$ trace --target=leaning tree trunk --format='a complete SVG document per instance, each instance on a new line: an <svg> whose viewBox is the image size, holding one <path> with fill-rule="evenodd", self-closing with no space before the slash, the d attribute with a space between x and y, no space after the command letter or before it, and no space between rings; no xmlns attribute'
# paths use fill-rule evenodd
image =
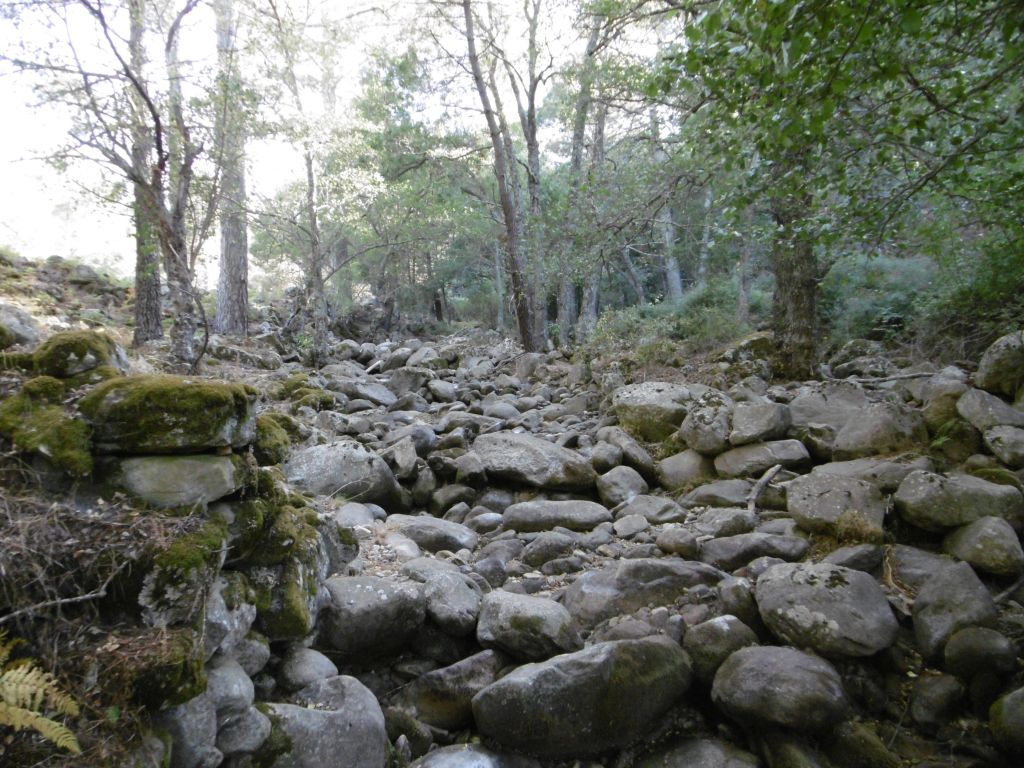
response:
<svg viewBox="0 0 1024 768"><path fill-rule="evenodd" d="M773 319L777 357L775 372L777 376L794 379L802 379L812 376L818 362L818 333L817 298L818 266L811 239L801 228L806 220L809 201L805 194L795 195L777 195L771 199L771 212L776 224L776 232L771 251L771 261L776 283L773 306Z"/></svg>
<svg viewBox="0 0 1024 768"><path fill-rule="evenodd" d="M214 327L221 333L245 334L247 330L248 300L247 269L246 183L244 167L245 145L244 125L238 106L241 96L241 82L237 60L237 31L238 17L234 10L232 0L215 0L219 78L219 99L215 138L220 164L221 186L219 200L219 220L221 236L217 305Z"/></svg>

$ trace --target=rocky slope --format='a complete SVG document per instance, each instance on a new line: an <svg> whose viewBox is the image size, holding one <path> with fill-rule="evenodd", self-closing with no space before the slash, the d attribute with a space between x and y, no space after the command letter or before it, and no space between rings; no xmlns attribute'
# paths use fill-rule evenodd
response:
<svg viewBox="0 0 1024 768"><path fill-rule="evenodd" d="M90 525L123 531L124 544L100 542L122 559L74 585L79 594L101 587L92 632L68 652L95 655L104 671L68 683L80 699L134 708L143 737L109 759L117 765L480 768L543 766L1009 766L1024 759L1023 608L1024 334L1007 335L988 350L974 371L923 365L899 369L868 342L852 343L831 360L825 380L771 385L761 336L736 345L699 372L628 384L620 373L555 354L520 354L510 343L480 334L438 341L338 342L321 371L283 362L271 345L216 339L217 357L199 378L159 374L103 334L71 330L37 344L11 328L5 362L0 434L62 503L51 520L80 535ZM0 612L20 611L18 630L43 633L54 614L28 587L4 590Z"/></svg>

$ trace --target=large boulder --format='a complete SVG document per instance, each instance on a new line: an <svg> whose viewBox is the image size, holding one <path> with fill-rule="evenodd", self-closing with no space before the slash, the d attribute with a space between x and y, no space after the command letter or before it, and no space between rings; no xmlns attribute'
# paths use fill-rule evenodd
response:
<svg viewBox="0 0 1024 768"><path fill-rule="evenodd" d="M365 503L378 503L386 505L393 503L398 494L397 481L387 463L375 453L353 439L342 438L326 444L313 446L292 452L283 468L286 478L301 489L317 495L335 496Z"/></svg>
<svg viewBox="0 0 1024 768"><path fill-rule="evenodd" d="M861 540L879 540L882 536L887 504L877 487L859 479L833 474L813 472L795 479L787 485L787 511L805 531Z"/></svg>
<svg viewBox="0 0 1024 768"><path fill-rule="evenodd" d="M913 605L913 623L918 646L925 657L931 660L940 657L948 640L958 631L967 627L991 625L997 618L997 608L991 596L970 565L962 562L948 565L937 572L920 588Z"/></svg>
<svg viewBox="0 0 1024 768"><path fill-rule="evenodd" d="M204 454L180 456L143 456L114 460L106 464L107 480L155 508L173 508L207 504L230 494L242 487L245 474L230 456Z"/></svg>
<svg viewBox="0 0 1024 768"><path fill-rule="evenodd" d="M1007 397L1014 398L1024 382L1024 331L1018 331L999 338L983 354L974 377L975 384L982 389Z"/></svg>
<svg viewBox="0 0 1024 768"><path fill-rule="evenodd" d="M998 484L968 475L945 476L921 470L910 473L903 481L894 496L896 509L906 521L926 530L941 531L962 526L986 516L1001 517L1018 529L1024 518L1024 496L1013 486Z"/></svg>
<svg viewBox="0 0 1024 768"><path fill-rule="evenodd" d="M503 515L504 527L522 533L545 531L560 527L576 531L588 531L602 523L611 521L612 516L610 511L598 503L582 500L555 501L547 500L535 500L511 505L505 509Z"/></svg>
<svg viewBox="0 0 1024 768"><path fill-rule="evenodd" d="M684 441L688 447L702 454L715 455L725 450L729 445L729 439L732 428L732 412L735 404L729 396L717 390L709 389L699 395L690 405L687 415L679 429L678 437Z"/></svg>
<svg viewBox="0 0 1024 768"><path fill-rule="evenodd" d="M582 627L593 627L602 621L617 615L629 613L649 605L671 605L693 587L700 585L714 585L727 575L707 565L673 559L652 559L640 558L619 561L601 569L588 571L573 582L564 595L563 604Z"/></svg>
<svg viewBox="0 0 1024 768"><path fill-rule="evenodd" d="M712 459L690 449L663 459L657 466L657 476L659 484L669 491L677 491L698 482L714 476L715 472Z"/></svg>
<svg viewBox="0 0 1024 768"><path fill-rule="evenodd" d="M792 422L789 409L786 405L770 402L742 402L736 404L732 414L732 427L728 441L734 446L779 439L784 437Z"/></svg>
<svg viewBox="0 0 1024 768"><path fill-rule="evenodd" d="M771 567L758 578L755 594L761 618L776 637L793 646L811 649L829 657L870 656L890 646L896 639L898 623L879 584L867 573L827 563L786 563Z"/></svg>
<svg viewBox="0 0 1024 768"><path fill-rule="evenodd" d="M483 738L517 752L552 759L594 755L628 746L644 736L686 691L691 681L690 660L679 644L663 637L600 643L584 650L520 667L481 691L471 701L476 724Z"/></svg>
<svg viewBox="0 0 1024 768"><path fill-rule="evenodd" d="M530 435L507 432L479 436L473 444L473 452L479 456L489 477L523 484L528 486L563 490L586 489L594 485L596 474L588 461L578 453Z"/></svg>
<svg viewBox="0 0 1024 768"><path fill-rule="evenodd" d="M956 402L956 410L959 415L982 433L995 426L1003 426L1024 427L1024 412L1010 405L1000 398L987 392L977 389L971 389L961 396Z"/></svg>
<svg viewBox="0 0 1024 768"><path fill-rule="evenodd" d="M1013 469L1024 469L1024 428L1009 426L997 426L985 431L984 436L984 443L1002 463Z"/></svg>
<svg viewBox="0 0 1024 768"><path fill-rule="evenodd" d="M702 543L699 558L703 562L726 571L731 571L741 567L760 557L773 557L788 561L799 560L805 556L809 548L807 540L797 536L780 535L761 532L752 532L712 539Z"/></svg>
<svg viewBox="0 0 1024 768"><path fill-rule="evenodd" d="M792 425L798 428L806 428L811 425L826 425L837 431L841 430L851 418L856 417L868 404L867 394L860 386L849 382L829 382L809 384L800 388L789 404Z"/></svg>
<svg viewBox="0 0 1024 768"><path fill-rule="evenodd" d="M1017 534L1005 520L999 517L983 517L947 535L943 543L944 551L968 563L978 570L999 576L1011 576L1020 574L1024 569L1024 552Z"/></svg>
<svg viewBox="0 0 1024 768"><path fill-rule="evenodd" d="M247 385L168 375L145 375L113 378L97 386L80 401L80 408L93 427L95 451L102 453L165 454L170 453L196 453L226 448L246 446L254 440L256 431L254 407L257 391Z"/></svg>
<svg viewBox="0 0 1024 768"><path fill-rule="evenodd" d="M714 461L715 470L724 477L742 477L759 474L777 464L787 467L797 467L809 462L810 456L805 446L798 440L789 439L769 442L745 445L733 448L718 455Z"/></svg>
<svg viewBox="0 0 1024 768"><path fill-rule="evenodd" d="M56 333L41 344L33 354L33 365L37 373L58 378L70 378L103 367L112 368L118 373L127 373L129 366L127 356L124 350L113 338L102 332L89 330L85 331L64 331Z"/></svg>
<svg viewBox="0 0 1024 768"><path fill-rule="evenodd" d="M722 664L715 676L712 688L712 701L735 721L745 724L754 721L804 731L824 732L849 718L851 710L840 676L833 666L819 657L789 647L746 647L735 652Z"/></svg>
<svg viewBox="0 0 1024 768"><path fill-rule="evenodd" d="M486 650L463 659L449 666L433 670L415 679L401 693L401 702L411 709L419 720L432 726L450 730L466 727L472 723L471 700L475 695L498 679L502 670L510 664L509 658L499 651Z"/></svg>
<svg viewBox="0 0 1024 768"><path fill-rule="evenodd" d="M329 648L348 656L385 653L396 650L409 641L422 626L425 618L426 600L423 587L418 584L368 576L336 576L327 580L326 585L330 601L320 615L320 634L322 642Z"/></svg>
<svg viewBox="0 0 1024 768"><path fill-rule="evenodd" d="M583 645L570 614L561 604L546 598L518 594L498 589L486 594L482 600L477 628L477 639L483 647L502 650L515 658L531 661L543 660L560 653L576 650Z"/></svg>
<svg viewBox="0 0 1024 768"><path fill-rule="evenodd" d="M692 400L707 389L700 385L687 385L664 382L650 381L621 387L612 395L612 407L620 423L625 430L638 439L653 442L664 440L679 428L686 417Z"/></svg>

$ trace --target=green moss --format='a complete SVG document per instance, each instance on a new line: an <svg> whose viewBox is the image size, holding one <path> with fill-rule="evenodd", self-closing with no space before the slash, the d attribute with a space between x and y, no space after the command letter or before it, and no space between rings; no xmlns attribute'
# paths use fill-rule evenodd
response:
<svg viewBox="0 0 1024 768"><path fill-rule="evenodd" d="M284 461L291 444L288 432L278 424L277 420L272 418L265 414L256 417L256 438L254 449L256 460L261 466L277 464Z"/></svg>
<svg viewBox="0 0 1024 768"><path fill-rule="evenodd" d="M109 664L110 682L120 694L141 705L154 708L180 704L193 698L205 690L207 685L203 657L203 647L199 633L191 629L177 628L120 641Z"/></svg>
<svg viewBox="0 0 1024 768"><path fill-rule="evenodd" d="M841 513L836 523L836 537L839 542L851 544L864 543L881 543L884 537L884 530L860 512L855 510L847 510Z"/></svg>
<svg viewBox="0 0 1024 768"><path fill-rule="evenodd" d="M0 323L0 350L6 349L16 343L16 336L4 325Z"/></svg>
<svg viewBox="0 0 1024 768"><path fill-rule="evenodd" d="M70 415L61 404L65 386L56 379L49 377L37 377L26 382L21 392L5 400L0 406L0 434L12 442L17 450L44 456L55 466L71 475L81 477L91 474L93 466L89 425Z"/></svg>
<svg viewBox="0 0 1024 768"><path fill-rule="evenodd" d="M276 411L267 411L260 415L271 421L284 430L293 441L301 438L301 427L298 421L290 415Z"/></svg>
<svg viewBox="0 0 1024 768"><path fill-rule="evenodd" d="M123 452L155 453L174 452L185 446L223 447L237 443L249 428L256 391L247 385L167 375L118 377L99 385L81 400L80 409L94 423L97 443L110 443Z"/></svg>
<svg viewBox="0 0 1024 768"><path fill-rule="evenodd" d="M315 528L307 520L303 511L290 506L285 506L279 510L247 561L256 565L273 565L281 563L290 558L308 556L310 548L315 550L317 535Z"/></svg>
<svg viewBox="0 0 1024 768"><path fill-rule="evenodd" d="M992 483L1012 486L1024 493L1024 484L1018 476L1012 471L1008 469L1000 467L985 467L983 468L974 468L970 470L970 474L974 476Z"/></svg>
<svg viewBox="0 0 1024 768"><path fill-rule="evenodd" d="M41 374L64 378L76 375L100 366L110 366L116 361L118 346L115 340L105 334L91 331L66 331L55 334L40 345L33 355L34 369Z"/></svg>
<svg viewBox="0 0 1024 768"><path fill-rule="evenodd" d="M214 515L203 523L199 528L177 539L154 557L154 565L166 570L175 570L182 574L186 574L204 569L208 565L215 565L228 537L228 525L220 515Z"/></svg>
<svg viewBox="0 0 1024 768"><path fill-rule="evenodd" d="M4 351L0 353L0 370L19 371L32 372L34 363L32 354L25 352L8 352Z"/></svg>
<svg viewBox="0 0 1024 768"><path fill-rule="evenodd" d="M225 583L221 595L227 608L232 611L244 604L255 604L256 598L255 591L245 575L237 571L222 571L221 576Z"/></svg>
<svg viewBox="0 0 1024 768"><path fill-rule="evenodd" d="M65 379L66 383L69 388L78 388L78 387L95 385L123 375L116 367L109 365L102 365L88 371L69 377Z"/></svg>
<svg viewBox="0 0 1024 768"><path fill-rule="evenodd" d="M278 400L290 400L295 392L299 389L308 387L309 378L308 374L303 373L299 373L293 375L287 380L276 387L271 396Z"/></svg>
<svg viewBox="0 0 1024 768"><path fill-rule="evenodd" d="M294 747L292 739L286 732L281 724L281 720L268 705L260 703L255 705L258 710L268 718L271 724L270 734L260 747L251 757L252 768L273 768L279 757L291 753Z"/></svg>
<svg viewBox="0 0 1024 768"><path fill-rule="evenodd" d="M261 500L253 500L233 504L234 521L230 527L233 534L236 538L233 544L233 559L246 558L254 549L262 538L267 520L272 517L272 507L268 502Z"/></svg>
<svg viewBox="0 0 1024 768"><path fill-rule="evenodd" d="M257 598L256 605L261 629L268 637L275 640L304 637L311 631L313 623L308 604L310 587L315 590L315 584L307 586L301 567L296 561L290 560L282 567L272 593L269 589L257 590Z"/></svg>
<svg viewBox="0 0 1024 768"><path fill-rule="evenodd" d="M316 411L329 410L333 408L336 402L333 394L322 389L302 388L295 391L292 397L293 404L290 409L294 415L301 407L309 407Z"/></svg>

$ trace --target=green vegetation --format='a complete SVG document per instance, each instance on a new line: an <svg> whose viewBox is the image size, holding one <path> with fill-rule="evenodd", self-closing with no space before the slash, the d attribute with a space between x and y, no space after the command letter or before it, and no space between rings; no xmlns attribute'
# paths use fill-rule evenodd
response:
<svg viewBox="0 0 1024 768"><path fill-rule="evenodd" d="M61 378L69 378L100 367L116 367L119 350L117 343L106 334L94 331L67 331L57 333L46 340L37 348L33 355L34 368L39 374Z"/></svg>
<svg viewBox="0 0 1024 768"><path fill-rule="evenodd" d="M27 381L20 392L0 402L0 435L10 440L16 449L46 457L53 465L75 477L82 477L91 474L93 466L90 426L66 410L63 404L64 384L53 377L41 376Z"/></svg>

